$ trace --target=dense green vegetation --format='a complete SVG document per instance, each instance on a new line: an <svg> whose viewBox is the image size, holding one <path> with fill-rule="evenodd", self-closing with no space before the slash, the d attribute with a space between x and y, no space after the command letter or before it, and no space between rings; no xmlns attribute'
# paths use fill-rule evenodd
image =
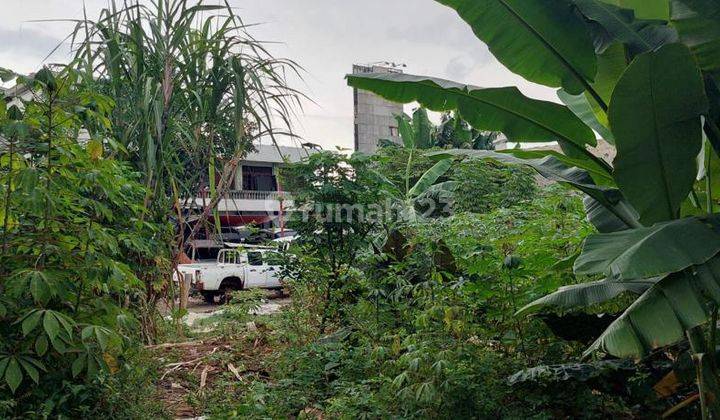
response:
<svg viewBox="0 0 720 420"><path fill-rule="evenodd" d="M190 238L206 223L238 162L258 137L286 135L299 94L285 84L285 71L297 71L294 62L273 58L251 37L231 7L158 0L141 5L110 6L96 21L82 20L73 35L77 52L69 65L47 67L28 77L0 68L2 81L15 80L30 91L30 99L0 99L0 418L161 418L173 415L158 401L160 388L186 390L182 400L196 412L218 417L321 418L653 417L674 413L711 418L720 417L717 326L720 297L717 197L720 144L719 7L715 0L437 0L456 11L501 63L524 79L556 88L564 105L527 98L515 87L485 89L429 77L394 73L350 75L349 84L401 103L418 102L424 107L398 119L403 145L385 144L375 156L319 152L284 168L280 176L296 207L289 224L301 234L284 256L283 271L292 300L279 314L252 316L264 295L258 291L237 293L207 330L191 330L180 323L171 271L187 243L182 200L207 186L212 198L195 223ZM488 150L498 131L514 142L558 142L562 150ZM598 133L618 152L612 163L592 153ZM440 127L432 127L424 109L445 113ZM162 382L185 365L181 384ZM530 169L555 182L540 187Z"/></svg>
<svg viewBox="0 0 720 420"><path fill-rule="evenodd" d="M387 221L395 227L380 250L371 247L376 238L368 238L362 251L337 284L330 273L318 270L318 256L329 251L313 241L299 241L295 246L291 288L294 302L281 319L269 322L279 350L267 364L272 379L256 381L240 406L228 404L228 409L240 415L283 418L305 411L309 416L319 412L331 417L446 417L448 412L457 417L522 416L559 412L605 415L624 413L628 406L613 394L592 395L592 388L580 382L571 392L585 397L564 398L563 405L556 402L564 397L560 386L549 392L546 385L530 386L525 394L517 394L506 378L520 369L539 363L554 364L579 356L582 348L555 338L541 321L514 318L513 313L524 303L574 281L568 270L548 268L556 261L576 253L583 233L592 229L584 220L581 198L554 187L529 195L508 181L503 187L525 197L506 207L500 202L486 205L476 213L462 211L448 217L424 218L421 222ZM486 166L501 173L511 173L509 168L497 168L492 164L471 162L458 165L458 172ZM377 156L379 173L393 172L385 156ZM323 334L323 323L330 308L332 333ZM332 290L332 301L322 297L324 290ZM328 190L317 183L313 189ZM302 229L301 219L294 224Z"/></svg>
<svg viewBox="0 0 720 420"><path fill-rule="evenodd" d="M183 202L204 187L209 187L212 202L202 212L194 230L204 226L233 169L259 136L277 137L288 134L288 116L298 96L285 82L286 73L295 69L294 63L273 57L245 31L245 26L228 5L219 6L183 1L159 0L136 5L112 3L96 20L80 20L72 36L75 55L69 65L52 65L28 77L0 67L0 80L17 84L19 97L0 98L0 212L2 247L0 260L0 417L140 417L161 415L152 380L154 367L140 346L163 340L168 326L158 310L164 303L172 308L176 291L171 280L173 267L185 245Z"/></svg>
<svg viewBox="0 0 720 420"><path fill-rule="evenodd" d="M568 107L527 98L514 88L484 89L428 77L394 74L348 75L350 85L402 102L416 101L434 111L456 110L476 128L503 131L509 138L527 142L557 140L564 152L531 154L520 152L505 154L455 152L451 154L525 163L543 175L575 187L587 195L588 218L601 233L589 236L573 266L576 274L605 276L606 280L564 288L534 304L534 309L567 311L609 301L624 291L640 295L586 350L584 357L605 355L641 359L659 348L688 341L695 361L703 417L720 415L718 372L715 357L719 285L715 271L717 248L716 218L712 193L713 167L710 160L720 151L718 134L717 37L708 28L716 26L720 10L715 1L648 1L636 9L623 2L620 8L602 1L504 2L496 1L440 0L462 18L504 66L531 81L560 89L559 96ZM604 133L617 152L612 166L592 154L587 147L597 144L592 128ZM694 218L680 212L686 201L707 215ZM704 178L705 204L698 199L696 182ZM700 154L704 147L715 152Z"/></svg>
<svg viewBox="0 0 720 420"><path fill-rule="evenodd" d="M2 320L0 348L0 416L27 415L49 416L56 412L79 416L99 415L110 406L96 407L93 401L109 390L98 381L111 381L117 387L113 392L121 392L138 372L124 368L126 353L142 335L154 333L140 327L140 318L147 313L148 296L159 292L163 274L169 269L168 244L172 234L171 225L149 222L142 202L146 191L135 174L125 163L103 157L114 144L103 145L99 139L107 126L112 100L76 84L77 74L71 70L58 77L45 68L32 78L23 80L36 98L21 108L16 105L3 109L2 134L9 142L2 156L3 177L2 238L0 316ZM77 140L80 128L90 129L91 140L80 145Z"/></svg>
<svg viewBox="0 0 720 420"><path fill-rule="evenodd" d="M499 138L500 133L478 130L472 127L456 112L444 112L441 116L440 125L434 125L428 115L427 109L421 107L414 110L411 116L401 115L396 117L401 137L405 140L408 136L413 138L413 143L417 149L429 149L434 147L445 148L457 148L483 150L492 150L496 147L493 142ZM384 145L391 144L390 140L380 139L379 144Z"/></svg>

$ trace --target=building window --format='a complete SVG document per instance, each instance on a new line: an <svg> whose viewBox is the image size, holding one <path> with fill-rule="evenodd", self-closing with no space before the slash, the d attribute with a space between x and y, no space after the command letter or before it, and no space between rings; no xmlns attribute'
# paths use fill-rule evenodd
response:
<svg viewBox="0 0 720 420"><path fill-rule="evenodd" d="M393 137L397 137L398 135L398 127L389 126L390 136Z"/></svg>
<svg viewBox="0 0 720 420"><path fill-rule="evenodd" d="M264 166L256 166L242 165L242 172L243 190L254 191L277 191L277 183L276 178L273 174L273 168Z"/></svg>

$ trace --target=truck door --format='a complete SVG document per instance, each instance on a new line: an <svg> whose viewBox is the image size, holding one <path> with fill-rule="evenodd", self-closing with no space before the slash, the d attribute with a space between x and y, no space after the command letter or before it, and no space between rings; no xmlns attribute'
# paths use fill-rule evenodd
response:
<svg viewBox="0 0 720 420"><path fill-rule="evenodd" d="M265 276L263 264L263 258L262 253L255 251L249 251L247 254L247 263L245 267L245 287L248 288L265 287Z"/></svg>
<svg viewBox="0 0 720 420"><path fill-rule="evenodd" d="M279 253L273 251L264 253L264 267L266 276L266 280L265 287L270 288L277 288L281 287L280 281L280 272L282 261L282 259Z"/></svg>

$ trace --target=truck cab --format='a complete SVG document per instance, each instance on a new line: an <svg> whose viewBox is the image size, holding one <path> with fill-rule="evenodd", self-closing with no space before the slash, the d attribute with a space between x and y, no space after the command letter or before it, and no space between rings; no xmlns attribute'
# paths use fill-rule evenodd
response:
<svg viewBox="0 0 720 420"><path fill-rule="evenodd" d="M223 249L219 251L216 262L184 264L178 265L178 270L182 278L190 280L191 287L202 294L206 301L213 302L216 296L225 295L232 291L254 288L276 289L282 287L280 276L282 257L274 248L255 247L246 249L242 248Z"/></svg>

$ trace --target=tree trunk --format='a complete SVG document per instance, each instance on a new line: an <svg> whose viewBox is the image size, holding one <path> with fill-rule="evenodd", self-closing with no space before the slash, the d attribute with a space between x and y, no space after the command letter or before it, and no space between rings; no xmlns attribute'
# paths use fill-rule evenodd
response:
<svg viewBox="0 0 720 420"><path fill-rule="evenodd" d="M717 378L717 365L714 361L715 353L715 348L709 348L704 336L702 326L698 326L687 331L688 338L692 352L692 359L696 368L697 383L700 397L701 407L701 415L703 420L711 418L716 419L720 419L720 385ZM711 328L716 328L716 326L711 325Z"/></svg>
<svg viewBox="0 0 720 420"><path fill-rule="evenodd" d="M229 180L231 175L234 174L237 167L242 157L239 154L234 156L225 166L223 172L218 188L218 194L210 200L209 204L203 209L203 211L192 230L189 236L190 241L184 246L187 246L197 234L199 230L207 220L220 200L225 194L227 186L230 184Z"/></svg>

